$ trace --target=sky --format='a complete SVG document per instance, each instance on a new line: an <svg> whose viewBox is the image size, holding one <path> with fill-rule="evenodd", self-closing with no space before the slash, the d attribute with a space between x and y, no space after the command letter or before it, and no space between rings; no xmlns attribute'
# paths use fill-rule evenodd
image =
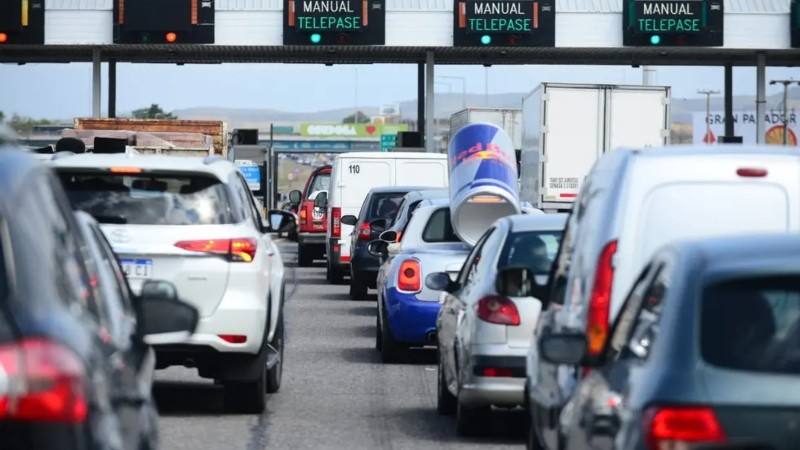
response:
<svg viewBox="0 0 800 450"><path fill-rule="evenodd" d="M216 107L273 109L295 112L312 112L330 109L388 104L415 98L417 66L413 65L387 65L257 64L186 65L117 64L117 115L155 103L167 111L191 107ZM78 116L91 116L92 68L90 63L65 64L0 64L0 110L8 116L14 113L34 118L67 119ZM528 92L541 82L566 82L642 84L642 69L622 66L526 66L435 66L436 93L461 93L462 79L439 78L443 76L463 77L467 93L485 94L487 73L489 93ZM699 98L698 89L723 90L724 72L723 67L656 67L654 84L673 86L672 98ZM756 91L756 69L736 67L734 71L734 95L754 95ZM800 79L800 68L768 68L766 79ZM107 67L103 64L103 111L107 104ZM783 87L767 85L767 94L781 92Z"/></svg>

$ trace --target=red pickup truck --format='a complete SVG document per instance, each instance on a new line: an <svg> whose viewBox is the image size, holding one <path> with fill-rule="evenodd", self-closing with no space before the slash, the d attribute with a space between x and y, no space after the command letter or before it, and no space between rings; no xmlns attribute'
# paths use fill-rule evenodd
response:
<svg viewBox="0 0 800 450"><path fill-rule="evenodd" d="M314 200L319 192L328 191L331 176L332 166L326 165L314 170L309 177L303 191L294 191L290 194L290 198L300 197L298 212L299 227L298 234L298 265L302 267L310 267L315 259L321 259L325 258L326 214L324 210L315 209Z"/></svg>

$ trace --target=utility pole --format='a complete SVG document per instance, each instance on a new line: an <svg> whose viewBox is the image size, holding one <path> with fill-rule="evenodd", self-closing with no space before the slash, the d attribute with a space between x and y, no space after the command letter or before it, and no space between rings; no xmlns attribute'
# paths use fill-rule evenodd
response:
<svg viewBox="0 0 800 450"><path fill-rule="evenodd" d="M792 84L796 83L800 86L800 81L789 79L791 80L771 80L770 85L782 84L784 86L783 99L783 145L787 147L788 139L788 87Z"/></svg>
<svg viewBox="0 0 800 450"><path fill-rule="evenodd" d="M711 103L711 95L719 94L719 90L698 90L697 92L700 94L706 95L707 98L706 103L706 130L705 139L708 139L711 134L710 129L710 120L709 122ZM710 141L706 143L710 146Z"/></svg>

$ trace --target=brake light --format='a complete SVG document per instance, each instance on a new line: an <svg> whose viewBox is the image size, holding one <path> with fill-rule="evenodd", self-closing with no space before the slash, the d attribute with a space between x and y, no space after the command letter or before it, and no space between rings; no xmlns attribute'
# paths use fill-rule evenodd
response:
<svg viewBox="0 0 800 450"><path fill-rule="evenodd" d="M369 240L371 237L371 228L370 230L369 222L363 222L360 227L359 229L358 238L360 240Z"/></svg>
<svg viewBox="0 0 800 450"><path fill-rule="evenodd" d="M0 371L4 372L5 383L8 388L0 397L0 420L14 420L42 422L77 423L86 421L88 414L88 407L84 389L85 375L84 364L76 354L61 344L41 338L32 338L0 346Z"/></svg>
<svg viewBox="0 0 800 450"><path fill-rule="evenodd" d="M486 322L503 325L516 326L520 325L520 317L519 312L514 302L507 298L502 296L488 296L480 299L477 304L477 317Z"/></svg>
<svg viewBox="0 0 800 450"><path fill-rule="evenodd" d="M738 168L736 174L742 177L765 177L768 173L766 169L754 168Z"/></svg>
<svg viewBox="0 0 800 450"><path fill-rule="evenodd" d="M113 173L130 174L142 173L142 169L137 167L110 167L109 171Z"/></svg>
<svg viewBox="0 0 800 450"><path fill-rule="evenodd" d="M227 255L232 262L252 262L255 256L257 248L257 240L248 238L237 238L235 239L216 239L194 240L180 241L174 244L177 247L188 251Z"/></svg>
<svg viewBox="0 0 800 450"><path fill-rule="evenodd" d="M644 411L643 423L646 447L651 450L658 450L666 448L690 448L687 444L714 443L718 444L726 442L726 436L713 410L707 407L651 407Z"/></svg>
<svg viewBox="0 0 800 450"><path fill-rule="evenodd" d="M587 326L588 353L592 356L598 355L603 350L609 331L610 301L614 271L612 260L617 248L617 240L612 240L604 247L599 258L589 304Z"/></svg>
<svg viewBox="0 0 800 450"><path fill-rule="evenodd" d="M299 221L301 225L305 225L306 224L307 216L307 212L305 209L301 209L299 213Z"/></svg>
<svg viewBox="0 0 800 450"><path fill-rule="evenodd" d="M513 370L509 368L484 368L481 376L488 377L513 377Z"/></svg>
<svg viewBox="0 0 800 450"><path fill-rule="evenodd" d="M241 335L218 335L221 339L229 343L238 344L242 344L246 342L247 340L247 336Z"/></svg>
<svg viewBox="0 0 800 450"><path fill-rule="evenodd" d="M421 289L421 277L419 260L414 259L404 260L400 267L398 277L398 290L409 292L419 292Z"/></svg>
<svg viewBox="0 0 800 450"><path fill-rule="evenodd" d="M341 217L341 209L337 207L331 207L331 236L335 238L341 237L341 225L340 221Z"/></svg>

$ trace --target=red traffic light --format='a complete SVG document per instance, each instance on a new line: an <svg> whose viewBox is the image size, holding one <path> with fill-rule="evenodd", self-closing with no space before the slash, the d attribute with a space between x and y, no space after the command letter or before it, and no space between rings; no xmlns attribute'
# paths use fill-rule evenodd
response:
<svg viewBox="0 0 800 450"><path fill-rule="evenodd" d="M173 32L168 32L167 34L166 32L165 38L167 42L172 43L176 41L177 39L177 34Z"/></svg>
<svg viewBox="0 0 800 450"><path fill-rule="evenodd" d="M4 43L7 42L8 38L8 35L5 33L0 32L0 43Z"/></svg>
<svg viewBox="0 0 800 450"><path fill-rule="evenodd" d="M682 46L682 45L686 45L688 40L686 35L678 35L676 38L676 44Z"/></svg>
<svg viewBox="0 0 800 450"><path fill-rule="evenodd" d="M349 36L347 34L341 33L337 35L336 40L339 45L343 45L347 44L349 40Z"/></svg>
<svg viewBox="0 0 800 450"><path fill-rule="evenodd" d="M519 38L519 36L515 35L510 35L506 37L507 45L512 46L513 46L517 45Z"/></svg>

